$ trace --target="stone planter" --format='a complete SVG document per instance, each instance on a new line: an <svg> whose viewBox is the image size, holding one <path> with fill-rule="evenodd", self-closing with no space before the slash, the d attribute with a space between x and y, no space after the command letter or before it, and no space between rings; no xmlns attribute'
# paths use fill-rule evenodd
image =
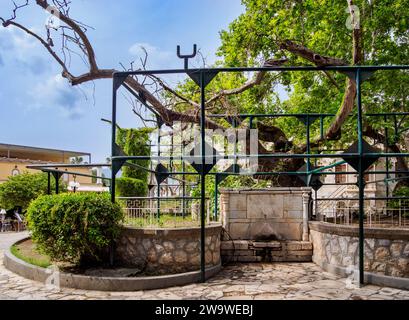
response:
<svg viewBox="0 0 409 320"><path fill-rule="evenodd" d="M158 276L124 277L91 276L60 272L49 268L43 268L29 264L14 256L9 249L5 251L3 261L4 265L7 269L28 279L44 283L48 285L53 284L57 290L59 286L70 288L86 290L111 291L129 291L148 290L165 288L173 286L181 286L200 281L202 272L198 271ZM206 269L205 276L206 280L218 273L221 268L221 264ZM17 242L17 244L28 239L28 238Z"/></svg>
<svg viewBox="0 0 409 320"><path fill-rule="evenodd" d="M387 228L365 228L364 257L364 266L367 281L376 284L409 289L409 229ZM349 276L353 270L357 270L359 259L358 239L359 235L357 226L336 225L336 224L320 222L310 222L310 238L313 245L313 261L329 272L335 273L344 276Z"/></svg>
<svg viewBox="0 0 409 320"><path fill-rule="evenodd" d="M146 272L159 275L195 271L200 269L200 228L172 229L140 229L126 227L116 245L115 259L119 263L126 266L140 268ZM215 224L206 227L205 239L206 253L205 251L206 267L211 267L220 265L220 245L221 225Z"/></svg>

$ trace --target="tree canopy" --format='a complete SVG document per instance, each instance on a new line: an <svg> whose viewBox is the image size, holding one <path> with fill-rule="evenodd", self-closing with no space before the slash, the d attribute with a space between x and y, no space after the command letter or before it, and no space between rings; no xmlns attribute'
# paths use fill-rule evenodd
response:
<svg viewBox="0 0 409 320"><path fill-rule="evenodd" d="M0 184L0 207L8 210L13 209L16 207L22 207L23 210L26 210L31 201L42 195L47 194L48 188L48 179L46 173L35 173L35 174L24 172L24 173L14 176L9 177L8 181ZM60 190L63 192L67 190L67 184L60 180L59 183ZM55 188L55 179L51 178L51 192L54 192Z"/></svg>
<svg viewBox="0 0 409 320"><path fill-rule="evenodd" d="M230 24L229 28L220 33L222 43L218 51L220 58L216 66L263 66L302 65L329 66L409 64L409 0L251 0L243 0L246 11ZM326 119L324 135L319 135L318 126L312 128L312 147L317 148L345 147L356 139L355 121L356 109L355 101L357 89L355 80L344 73L328 71L324 72L262 72L246 74L219 74L206 89L206 127L216 129L229 127L225 120L214 120L207 115L225 113L233 116L239 113L308 112L322 112L336 114ZM111 78L117 70L99 67L93 46L88 37L86 25L71 17L69 2L53 0L35 0L36 7L51 12L63 24L55 28L48 28L45 38L31 30L18 21L18 11L29 5L29 1L16 5L10 18L0 18L4 27L14 27L38 40L61 68L63 76L74 86L95 80ZM130 76L125 80L126 86L144 100L143 105L155 111L161 122L170 127L176 122L184 122L185 128L200 122L200 93L193 81L186 81L173 88L157 76L151 75L144 79ZM363 85L363 107L366 112L407 111L407 94L409 87L408 71L377 71ZM259 153L281 152L294 153L306 153L304 126L296 119L270 119L256 122L259 133ZM385 144L386 128L397 133L390 136L388 149L397 152L407 149L405 142L409 125L405 116L398 119L392 117L380 118L364 117L364 135L375 144ZM286 170L297 171L303 163L303 159L260 159L259 163L260 171ZM81 74L74 74L66 60L66 54L60 55L54 47L54 43L62 43L62 53L68 53L76 49L86 62L88 70ZM277 183L281 185L296 185L296 180L282 175ZM398 170L408 171L408 166L404 158L397 158ZM248 128L248 123L242 121L241 128ZM134 104L133 110L141 118L140 113Z"/></svg>

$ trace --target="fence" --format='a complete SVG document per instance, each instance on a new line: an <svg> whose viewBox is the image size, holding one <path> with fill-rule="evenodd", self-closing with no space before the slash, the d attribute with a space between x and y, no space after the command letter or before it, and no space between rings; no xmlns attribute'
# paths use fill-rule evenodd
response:
<svg viewBox="0 0 409 320"><path fill-rule="evenodd" d="M129 226L148 228L159 228L164 227L171 228L200 227L200 198L190 197L126 197L118 197L117 199L124 209L125 215L125 224ZM206 197L206 223L209 224L215 220L210 206L210 199Z"/></svg>
<svg viewBox="0 0 409 320"><path fill-rule="evenodd" d="M381 204L369 205L371 204L365 205L364 216L364 224L368 227L382 227L386 228L397 227L409 227L409 199L399 200L382 201ZM324 201L317 200L315 203L315 218L320 221L338 224L355 225L359 223L359 209L358 205L353 203L347 206L343 205L346 201L331 201L331 205L319 206Z"/></svg>

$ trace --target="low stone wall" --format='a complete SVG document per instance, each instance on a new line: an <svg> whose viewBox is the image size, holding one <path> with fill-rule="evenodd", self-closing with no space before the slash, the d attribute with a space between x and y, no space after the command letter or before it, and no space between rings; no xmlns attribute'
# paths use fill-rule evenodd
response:
<svg viewBox="0 0 409 320"><path fill-rule="evenodd" d="M409 229L365 228L364 261L364 269L371 274L397 278L409 278ZM317 222L310 222L310 238L313 245L313 261L325 269L345 276L347 269L353 266L357 267L359 262L358 233L358 226L353 226L337 225L329 223ZM405 282L409 285L409 279Z"/></svg>
<svg viewBox="0 0 409 320"><path fill-rule="evenodd" d="M136 267L148 273L157 274L162 274L179 273L200 270L200 228L174 229L147 229L125 228L116 246L115 260L125 266ZM221 225L206 226L206 238L205 242L206 250L205 255L206 263L206 267L211 267L220 265L221 261L220 256L220 245Z"/></svg>
<svg viewBox="0 0 409 320"><path fill-rule="evenodd" d="M176 274L157 276L125 277L104 277L80 275L70 273L58 272L51 268L43 268L29 264L18 258L12 254L10 248L4 252L3 264L9 270L19 275L28 279L48 284L53 283L62 287L85 290L110 291L118 291L122 292L127 291L150 290L170 287L175 286L181 286L197 282L201 280L201 271L195 271ZM221 268L221 264L205 269L205 278L207 279L217 274ZM29 239L27 238L17 242L16 244Z"/></svg>
<svg viewBox="0 0 409 320"><path fill-rule="evenodd" d="M308 232L308 203L311 192L311 188L270 188L268 189L245 189L235 190L223 189L220 191L221 195L221 214L222 224L232 240L282 240L309 241Z"/></svg>
<svg viewBox="0 0 409 320"><path fill-rule="evenodd" d="M310 242L298 241L267 241L269 242L246 240L237 240L233 241L222 241L221 248L222 262L312 262L312 245Z"/></svg>

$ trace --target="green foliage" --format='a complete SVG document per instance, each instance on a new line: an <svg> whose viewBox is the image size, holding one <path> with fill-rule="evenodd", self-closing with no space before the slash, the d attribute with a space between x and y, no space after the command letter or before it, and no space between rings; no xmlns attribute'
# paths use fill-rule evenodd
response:
<svg viewBox="0 0 409 320"><path fill-rule="evenodd" d="M390 207L397 209L401 209L401 211L405 217L409 217L409 199L396 199L389 202ZM409 198L409 187L407 186L402 186L393 192L393 197L400 197L404 198L405 197Z"/></svg>
<svg viewBox="0 0 409 320"><path fill-rule="evenodd" d="M181 228L194 227L198 227L200 224L199 220L194 220L191 215L185 216L185 217L167 214L161 214L159 220L157 217L151 218L153 219L140 217L136 218L127 218L125 222L127 225L140 228Z"/></svg>
<svg viewBox="0 0 409 320"><path fill-rule="evenodd" d="M42 195L47 194L48 188L48 179L46 173L39 173L33 174L26 172L22 173L22 174L10 177L8 181L0 185L0 207L7 209L12 209L20 205L25 210L29 205L31 201ZM66 191L67 187L65 183L60 180L60 191L62 192ZM55 191L55 179L51 176L51 191Z"/></svg>
<svg viewBox="0 0 409 320"><path fill-rule="evenodd" d="M100 260L103 256L104 251L119 235L123 218L123 213L120 206L111 202L108 194L86 193L69 193L56 195L48 196L42 196L33 201L28 208L27 220L29 229L32 233L32 239L37 245L39 250L50 257L54 261L62 261L80 264L91 257L96 260Z"/></svg>
<svg viewBox="0 0 409 320"><path fill-rule="evenodd" d="M403 186L399 188L393 192L393 196L396 197L409 197L409 187L405 186Z"/></svg>
<svg viewBox="0 0 409 320"><path fill-rule="evenodd" d="M125 153L130 156L150 156L149 135L153 129L151 128L142 128L140 129L118 129L117 140L118 145L122 148ZM124 177L138 179L143 181L147 181L148 175L148 171L141 168L138 168L125 166L123 169L122 176ZM141 160L137 161L129 161L138 165L145 168L149 168L149 160Z"/></svg>
<svg viewBox="0 0 409 320"><path fill-rule="evenodd" d="M298 55L289 52L280 47L280 42L288 39L304 46L318 54L342 59L352 65L352 31L346 27L346 22L349 17L346 1L322 0L318 1L278 0L244 0L245 12L229 25L228 29L221 32L222 44L217 54L223 58L223 65L232 67L260 65L264 60L285 57L289 60L288 65L305 65L311 63ZM279 73L274 81L264 81L267 89L252 89L239 96L233 104L238 106L238 110L246 109L250 111L264 107L266 111L281 111L287 113L305 113L309 112L338 113L342 102L346 80L345 74L331 72L332 81L325 73L301 72ZM375 65L386 64L409 64L409 0L385 0L375 1L359 0L352 3L359 7L364 59L361 64ZM398 112L405 111L409 84L409 74L404 71L379 71L363 84L363 105L366 112ZM281 118L269 122L279 127L297 144L305 143L305 129L297 119ZM345 147L356 139L356 117L351 115L344 125L342 139L336 142L325 142L330 147ZM394 126L392 117L386 120L369 117L364 119L376 129ZM319 127L316 122L311 131L312 137L319 134ZM405 120L400 123L401 128L408 128L409 122ZM221 87L225 89L231 88L231 83L223 82ZM333 118L328 118L325 122L326 129ZM270 91L281 92L278 96ZM402 134L399 141L403 142ZM261 92L263 99L259 98Z"/></svg>
<svg viewBox="0 0 409 320"><path fill-rule="evenodd" d="M147 195L148 191L147 183L144 181L137 179L125 177L121 177L123 178L117 178L116 181L116 193L121 197L142 197Z"/></svg>

